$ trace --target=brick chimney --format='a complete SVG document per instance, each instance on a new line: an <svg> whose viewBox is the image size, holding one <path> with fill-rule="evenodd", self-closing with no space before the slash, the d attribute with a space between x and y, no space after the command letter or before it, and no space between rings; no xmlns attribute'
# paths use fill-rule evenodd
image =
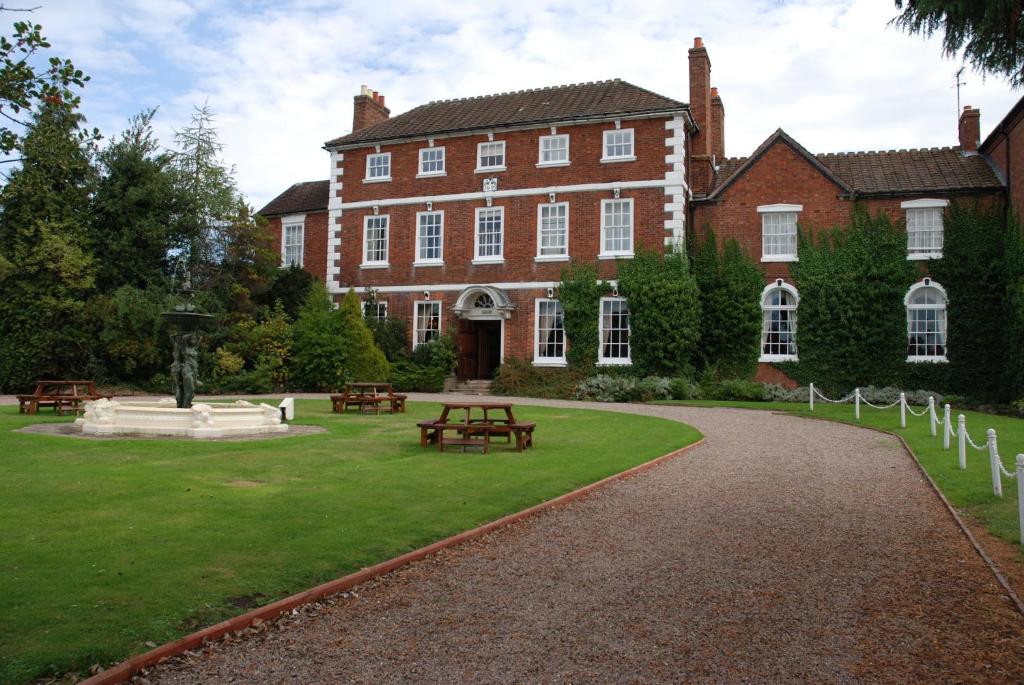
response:
<svg viewBox="0 0 1024 685"><path fill-rule="evenodd" d="M967 154L977 153L980 141L980 110L974 109L969 105L964 107L959 120L959 141L962 153Z"/></svg>
<svg viewBox="0 0 1024 685"><path fill-rule="evenodd" d="M711 153L716 164L720 162L725 156L724 145L724 121L725 115L723 102L715 86L710 89L711 110L710 129L710 139Z"/></svg>
<svg viewBox="0 0 1024 685"><path fill-rule="evenodd" d="M712 100L710 84L711 63L701 37L694 37L694 47L688 50L689 70L689 78L690 112L700 131L690 136L690 187L694 193L706 193L711 184L713 171L711 159L712 151Z"/></svg>
<svg viewBox="0 0 1024 685"><path fill-rule="evenodd" d="M363 84L360 93L354 97L354 104L352 133L389 119L390 110L385 105L385 98L376 91L373 91Z"/></svg>

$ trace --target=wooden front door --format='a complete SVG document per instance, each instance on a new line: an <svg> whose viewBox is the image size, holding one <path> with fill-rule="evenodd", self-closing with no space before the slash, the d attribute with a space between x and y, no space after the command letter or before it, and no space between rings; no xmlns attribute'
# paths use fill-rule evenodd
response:
<svg viewBox="0 0 1024 685"><path fill-rule="evenodd" d="M461 380L490 379L500 363L501 353L501 322L490 320L475 320L459 319L456 341L458 354L457 378Z"/></svg>

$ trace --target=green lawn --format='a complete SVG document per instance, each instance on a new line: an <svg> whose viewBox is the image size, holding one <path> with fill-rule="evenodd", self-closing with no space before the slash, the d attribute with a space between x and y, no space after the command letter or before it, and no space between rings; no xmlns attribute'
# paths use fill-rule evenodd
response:
<svg viewBox="0 0 1024 685"><path fill-rule="evenodd" d="M949 451L942 448L942 426L937 426L937 437L930 436L928 417L915 417L907 412L907 429L900 429L898 407L879 411L862 404L860 423L898 433L905 439L931 477L953 505L983 525L994 535L1014 543L1020 542L1017 505L1018 501L1016 481L1003 478L1003 498L993 496L988 453L967 446L967 470L959 470L956 436L951 437ZM965 414L968 433L977 444L985 445L987 428L995 428L1004 465L1012 473L1015 469L1015 455L1024 452L1024 420L969 411L961 411L953 408L952 419L955 428L958 414ZM677 403L693 406L723 406L765 410L779 410L800 414L811 414L806 403L689 401ZM813 416L855 423L853 404L831 405L818 401ZM914 407L919 413L923 407ZM940 407L937 414L942 418Z"/></svg>
<svg viewBox="0 0 1024 685"><path fill-rule="evenodd" d="M695 429L667 420L605 412L526 407L517 408L517 419L537 422L536 447L520 454L501 446L488 455L420 449L415 420L438 415L439 405L410 403L407 415L332 415L327 400L297 402L298 423L323 425L328 433L254 442L215 442L152 440L95 441L10 431L36 421L63 420L44 413L34 417L17 415L17 407L0 407L0 501L3 505L0 533L0 682L23 682L38 676L108 663L145 650L145 641L162 643L222 619L551 498L694 442L700 436Z"/></svg>

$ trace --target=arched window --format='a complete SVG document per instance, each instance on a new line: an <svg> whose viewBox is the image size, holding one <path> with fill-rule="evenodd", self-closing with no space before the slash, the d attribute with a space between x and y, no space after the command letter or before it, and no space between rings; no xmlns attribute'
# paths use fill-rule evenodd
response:
<svg viewBox="0 0 1024 685"><path fill-rule="evenodd" d="M908 339L908 352L907 361L946 361L946 339L947 321L946 312L947 298L943 287L926 277L924 280L911 286L905 298L907 313Z"/></svg>
<svg viewBox="0 0 1024 685"><path fill-rule="evenodd" d="M797 310L799 298L796 288L778 279L765 288L762 295L763 322L761 344L761 355L759 361L765 362L786 361L797 361L796 331L797 327Z"/></svg>

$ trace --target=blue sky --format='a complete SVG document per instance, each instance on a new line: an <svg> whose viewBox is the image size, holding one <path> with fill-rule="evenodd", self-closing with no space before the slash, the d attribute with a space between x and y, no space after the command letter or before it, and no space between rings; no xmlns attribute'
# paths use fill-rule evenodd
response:
<svg viewBox="0 0 1024 685"><path fill-rule="evenodd" d="M780 126L813 152L943 146L956 144L956 97L952 75L959 63L942 57L938 38L911 37L886 25L897 10L889 0L714 1L558 2L543 0L388 0L380 2L169 0L37 0L43 6L34 13L57 54L69 57L92 77L83 94L83 113L107 136L121 131L130 115L158 105L156 128L162 142L170 146L174 130L187 124L193 106L207 102L216 113L226 161L235 167L239 188L257 208L296 181L326 178L329 163L322 142L350 131L352 99L363 83L384 94L394 115L431 100L619 77L679 100L688 100L687 51L696 35L703 37L712 61L712 84L718 87L726 107L726 151L729 156L744 156ZM981 108L983 137L1024 93L1011 91L1005 81L967 71L961 102Z"/></svg>

